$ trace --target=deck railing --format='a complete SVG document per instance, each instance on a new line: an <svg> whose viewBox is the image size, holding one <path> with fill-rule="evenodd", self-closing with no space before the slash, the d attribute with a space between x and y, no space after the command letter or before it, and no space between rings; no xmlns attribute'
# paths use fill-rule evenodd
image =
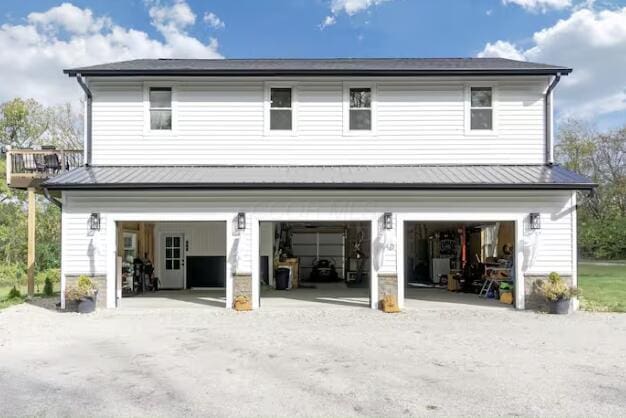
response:
<svg viewBox="0 0 626 418"><path fill-rule="evenodd" d="M6 166L7 183L10 187L21 188L32 187L46 179L81 166L83 162L83 150L68 150L46 149L37 150L31 149L7 149Z"/></svg>

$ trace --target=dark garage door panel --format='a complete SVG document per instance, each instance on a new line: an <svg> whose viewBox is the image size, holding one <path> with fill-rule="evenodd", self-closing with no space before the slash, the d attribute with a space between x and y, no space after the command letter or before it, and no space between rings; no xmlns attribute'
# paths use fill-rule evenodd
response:
<svg viewBox="0 0 626 418"><path fill-rule="evenodd" d="M198 287L225 287L226 265L226 256L187 256L187 288Z"/></svg>

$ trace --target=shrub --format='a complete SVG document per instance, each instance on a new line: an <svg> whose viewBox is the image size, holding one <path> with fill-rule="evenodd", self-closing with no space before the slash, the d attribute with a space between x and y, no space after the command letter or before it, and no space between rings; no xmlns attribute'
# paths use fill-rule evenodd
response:
<svg viewBox="0 0 626 418"><path fill-rule="evenodd" d="M14 299L21 298L22 296L20 291L14 286L9 292L7 298L8 299Z"/></svg>
<svg viewBox="0 0 626 418"><path fill-rule="evenodd" d="M554 272L549 274L547 281L543 280L538 280L538 290L546 299L546 300L555 302L561 300L571 299L579 294L578 289L568 286L558 273Z"/></svg>
<svg viewBox="0 0 626 418"><path fill-rule="evenodd" d="M76 284L68 287L65 292L65 297L67 301L78 301L81 299L89 297L95 297L97 289L93 281L89 277L85 275L81 275L78 279Z"/></svg>
<svg viewBox="0 0 626 418"><path fill-rule="evenodd" d="M43 292L45 296L52 296L54 292L53 285L53 284L50 278L48 277L47 276L44 283Z"/></svg>
<svg viewBox="0 0 626 418"><path fill-rule="evenodd" d="M45 283L49 280L53 286L60 284L60 269L56 268L48 268L50 269L43 270L38 272L35 277L35 283L38 292L43 285L43 290L45 294Z"/></svg>

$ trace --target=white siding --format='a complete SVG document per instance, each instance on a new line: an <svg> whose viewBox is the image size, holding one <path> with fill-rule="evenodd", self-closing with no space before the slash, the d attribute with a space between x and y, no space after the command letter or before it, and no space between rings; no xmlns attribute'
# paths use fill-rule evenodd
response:
<svg viewBox="0 0 626 418"><path fill-rule="evenodd" d="M119 218L133 220L149 217L153 220L167 221L175 216L189 220L199 220L206 216L234 220L238 211L246 212L248 228L242 233L234 230L229 233L236 237L234 247L226 250L235 269L250 272L252 264L252 224L260 220L295 220L318 219L326 215L328 220L368 220L375 216L379 221L378 231L371 235L387 248L380 255L382 261L378 267L378 271L396 271L396 246L404 241L382 230L382 214L389 210L407 220L466 220L470 217L475 219L514 220L534 212L541 212L542 229L534 232L524 227L524 272L538 274L556 271L562 274L575 273L573 250L575 244L572 227L575 217L571 192L413 192L399 193L387 192L335 192L290 194L286 192L243 193L177 192L66 192L62 218L63 237L62 260L64 274L106 274L106 255L116 250L107 246L107 219L114 214ZM102 230L95 232L88 231L87 220L91 212L101 212Z"/></svg>
<svg viewBox="0 0 626 418"><path fill-rule="evenodd" d="M465 87L474 81L455 78L443 79L367 80L375 89L374 133L361 135L344 135L343 90L344 80L334 79L319 81L293 80L295 104L295 131L289 135L267 134L264 129L264 110L265 84L263 80L232 81L190 80L159 80L160 85L172 85L174 89L174 132L154 134L146 131L147 119L143 80L92 80L90 84L94 95L93 164L411 164L542 163L544 159L544 142L543 93L547 84L546 77L495 79L490 81L495 87L495 115L497 128L494 135L478 135L465 132L466 100Z"/></svg>

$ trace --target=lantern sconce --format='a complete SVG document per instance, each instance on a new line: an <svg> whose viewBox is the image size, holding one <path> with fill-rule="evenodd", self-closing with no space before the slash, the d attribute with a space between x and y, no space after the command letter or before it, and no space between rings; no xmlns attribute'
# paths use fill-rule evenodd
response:
<svg viewBox="0 0 626 418"><path fill-rule="evenodd" d="M383 217L384 223L384 229L389 230L393 229L393 222L392 213L388 212L387 212L385 213L384 214L384 219Z"/></svg>
<svg viewBox="0 0 626 418"><path fill-rule="evenodd" d="M100 214L98 213L91 213L90 217L89 218L89 229L93 231L99 231L100 229Z"/></svg>
<svg viewBox="0 0 626 418"><path fill-rule="evenodd" d="M246 222L245 213L241 212L239 212L237 216L237 229L240 230L245 230L246 226Z"/></svg>
<svg viewBox="0 0 626 418"><path fill-rule="evenodd" d="M533 230L537 230L541 229L541 222L540 213L534 212L530 214L530 228Z"/></svg>

